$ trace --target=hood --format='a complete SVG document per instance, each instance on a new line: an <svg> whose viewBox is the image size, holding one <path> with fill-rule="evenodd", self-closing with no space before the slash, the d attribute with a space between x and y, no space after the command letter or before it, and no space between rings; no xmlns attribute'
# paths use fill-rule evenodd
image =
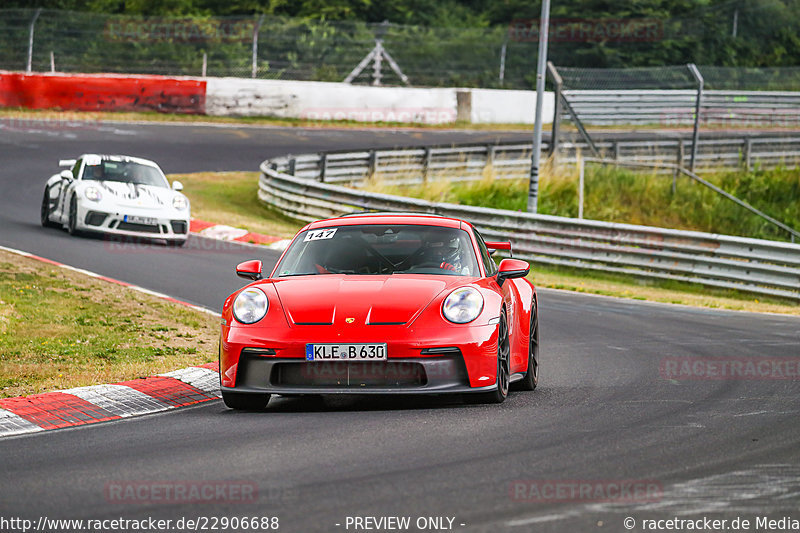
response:
<svg viewBox="0 0 800 533"><path fill-rule="evenodd" d="M173 195L170 189L148 185L136 184L113 181L101 181L96 182L99 187L104 198L112 198L117 204L140 207L148 207L159 208L169 204Z"/></svg>
<svg viewBox="0 0 800 533"><path fill-rule="evenodd" d="M320 275L316 276L275 279L274 284L287 315L287 319L293 324L329 324L344 325L347 319L353 319L353 323L359 325L394 325L407 324L446 288L464 284L466 278L453 276L428 277L406 276L366 276Z"/></svg>

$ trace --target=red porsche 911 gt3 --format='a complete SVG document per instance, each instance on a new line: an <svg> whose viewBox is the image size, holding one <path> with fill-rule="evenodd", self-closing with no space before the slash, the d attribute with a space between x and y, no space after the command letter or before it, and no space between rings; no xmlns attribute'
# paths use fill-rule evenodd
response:
<svg viewBox="0 0 800 533"><path fill-rule="evenodd" d="M496 404L505 400L511 384L522 390L534 390L538 381L538 308L535 288L526 278L530 265L517 259L503 259L498 266L491 257L492 250L511 250L509 242L486 242L472 225L462 220L423 214L365 213L312 222L297 233L268 278L262 279L262 261L254 260L237 265L237 275L254 281L226 299L223 307L220 352L220 374L222 395L226 406L236 409L264 409L272 394L290 395L354 393L398 394L470 394L475 399Z"/></svg>

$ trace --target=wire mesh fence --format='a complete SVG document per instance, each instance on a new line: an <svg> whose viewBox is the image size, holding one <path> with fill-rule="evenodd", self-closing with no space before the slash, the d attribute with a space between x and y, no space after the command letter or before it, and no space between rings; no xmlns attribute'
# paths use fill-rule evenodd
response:
<svg viewBox="0 0 800 533"><path fill-rule="evenodd" d="M536 42L508 42L507 27L454 29L271 17L151 18L48 10L6 9L0 11L0 69L25 71L28 58L28 45L33 23L32 71L134 73L141 74L226 76L321 81L342 81L372 49L378 37L414 86L489 86L528 87L532 79L530 65L536 53ZM387 68L384 73L384 84L400 84L398 77ZM369 82L372 71L369 67L355 82Z"/></svg>
<svg viewBox="0 0 800 533"><path fill-rule="evenodd" d="M664 90L697 89L697 82L686 65L672 66L621 68L593 68L558 66L558 72L563 80L563 89L568 90L596 90L600 91L621 90ZM764 68L709 66L697 66L704 80L704 88L710 90L753 91L800 91L800 67L778 67Z"/></svg>
<svg viewBox="0 0 800 533"><path fill-rule="evenodd" d="M24 70L43 71L225 76L324 81L342 81L380 41L413 86L441 86L533 88L538 39L538 19L517 19L506 25L470 28L446 28L268 16L200 17L148 17L34 9L0 9L0 69ZM737 36L725 35L739 11L730 10L676 18L567 18L551 17L549 57L555 64L577 68L565 74L565 88L626 89L661 87L673 89L694 87L684 67L649 68L652 63L681 65L696 60L686 54L702 53L714 63L719 54L730 54L727 47L743 45L745 36L754 39L770 36L771 27L756 28L754 23L745 28L744 16L757 17L742 10ZM708 89L763 90L800 90L800 67L761 69L703 67ZM382 82L387 85L402 84L402 80L384 61ZM353 82L373 82L371 64ZM603 73L580 66L607 67Z"/></svg>

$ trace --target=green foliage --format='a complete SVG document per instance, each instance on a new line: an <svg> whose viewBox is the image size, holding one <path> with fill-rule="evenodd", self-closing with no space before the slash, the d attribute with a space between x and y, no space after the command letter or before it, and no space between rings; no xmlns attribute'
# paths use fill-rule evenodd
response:
<svg viewBox="0 0 800 533"><path fill-rule="evenodd" d="M500 50L506 44L505 87L532 87L536 51L535 32L522 39L509 30L511 22L522 20L535 27L540 14L540 3L527 0L500 0L492 2L470 0L5 0L0 18L0 68L19 69L25 64L28 25L37 6L45 8L37 32L35 69L48 70L50 49L55 51L59 70L135 71L145 73L199 74L202 52L209 53L208 75L248 75L250 70L250 38L244 37L237 42L191 41L110 41L102 36L108 15L131 17L242 17L252 23L260 13L268 16L260 34L260 77L302 79L341 80L372 47L378 23L389 21L385 45L415 85L501 86L498 79ZM800 2L793 0L639 0L635 2L609 2L605 0L568 0L551 5L551 22L563 26L569 20L602 28L605 21L652 20L661 29L658 37L642 39L550 39L549 58L559 66L616 68L623 67L695 64L727 66L796 66L800 57ZM51 10L82 12L71 17Z"/></svg>

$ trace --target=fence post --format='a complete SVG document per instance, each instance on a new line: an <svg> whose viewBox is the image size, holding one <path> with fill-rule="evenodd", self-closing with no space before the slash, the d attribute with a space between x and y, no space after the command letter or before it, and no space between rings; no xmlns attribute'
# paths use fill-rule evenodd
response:
<svg viewBox="0 0 800 533"><path fill-rule="evenodd" d="M679 173L678 169L683 167L684 153L684 143L682 138L678 139L677 149L676 164L678 168L674 169L673 173L672 192L673 196L676 192L677 188L677 178Z"/></svg>
<svg viewBox="0 0 800 533"><path fill-rule="evenodd" d="M745 140L745 153L744 155L745 169L748 173L751 169L752 163L752 139L748 137Z"/></svg>
<svg viewBox="0 0 800 533"><path fill-rule="evenodd" d="M296 158L292 157L289 159L288 168L288 174L292 176L295 176L296 172Z"/></svg>
<svg viewBox="0 0 800 533"><path fill-rule="evenodd" d="M54 53L51 49L50 54L50 72L53 73L55 72L55 64L54 57Z"/></svg>
<svg viewBox="0 0 800 533"><path fill-rule="evenodd" d="M34 38L34 30L35 24L43 8L38 8L35 13L33 18L31 21L29 29L29 42L27 62L26 72L31 74L32 70L32 61Z"/></svg>
<svg viewBox="0 0 800 533"><path fill-rule="evenodd" d="M503 43L501 49L500 61L499 78L499 85L502 87L504 83L505 67L507 49L507 45L508 39L506 38Z"/></svg>
<svg viewBox="0 0 800 533"><path fill-rule="evenodd" d="M430 147L426 145L424 156L422 178L423 176L423 183L427 183L429 176L430 167L432 158L432 151Z"/></svg>
<svg viewBox="0 0 800 533"><path fill-rule="evenodd" d="M319 169L319 181L324 183L327 169L327 153L323 152L320 156Z"/></svg>
<svg viewBox="0 0 800 533"><path fill-rule="evenodd" d="M585 168L585 161L582 157L579 161L579 179L578 202L578 218L581 219L583 218L584 206Z"/></svg>
<svg viewBox="0 0 800 533"><path fill-rule="evenodd" d="M486 146L486 158L484 170L487 171L492 168L495 156L495 146L490 144Z"/></svg>
<svg viewBox="0 0 800 533"><path fill-rule="evenodd" d="M620 148L618 140L611 143L613 144L612 145L613 159L615 160L619 160L620 154Z"/></svg>
<svg viewBox="0 0 800 533"><path fill-rule="evenodd" d="M562 107L561 100L562 96L563 80L552 62L548 61L547 65L547 69L554 83L554 115L551 132L550 155L552 159L552 164L554 168L557 162L559 142L560 125L562 113Z"/></svg>
<svg viewBox="0 0 800 533"><path fill-rule="evenodd" d="M690 165L690 170L695 171L696 158L699 140L699 127L704 85L704 79L694 63L689 63L687 67L697 83L697 91L695 111L695 117L693 133L692 151Z"/></svg>
<svg viewBox="0 0 800 533"><path fill-rule="evenodd" d="M257 55L258 53L258 36L260 29L262 23L264 18L263 13L258 19L255 25L253 33L252 52L252 66L251 77L255 79L257 75L258 63Z"/></svg>
<svg viewBox="0 0 800 533"><path fill-rule="evenodd" d="M205 78L206 76L207 78L207 54L205 51L203 54L202 60L202 64L201 77Z"/></svg>
<svg viewBox="0 0 800 533"><path fill-rule="evenodd" d="M368 166L367 179L370 180L373 178L377 171L377 150L372 149L369 153Z"/></svg>

